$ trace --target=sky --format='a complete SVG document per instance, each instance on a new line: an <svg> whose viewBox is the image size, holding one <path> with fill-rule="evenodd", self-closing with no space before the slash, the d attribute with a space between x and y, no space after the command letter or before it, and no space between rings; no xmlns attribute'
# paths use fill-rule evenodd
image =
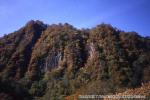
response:
<svg viewBox="0 0 150 100"><path fill-rule="evenodd" d="M0 0L0 36L13 32L17 30L23 26L30 20L40 20L47 24L68 23L79 29L84 28L90 28L102 23L110 24L115 27L121 30L127 31L134 31L138 33L143 36L150 36L150 0Z"/></svg>

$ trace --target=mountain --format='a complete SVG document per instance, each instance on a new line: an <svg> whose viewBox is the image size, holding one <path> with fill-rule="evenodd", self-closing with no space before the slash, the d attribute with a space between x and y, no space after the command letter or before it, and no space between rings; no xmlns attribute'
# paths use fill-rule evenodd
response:
<svg viewBox="0 0 150 100"><path fill-rule="evenodd" d="M133 89L129 89L122 93L118 93L115 95L120 96L131 95L135 96L136 94L137 98L139 95L140 99L143 100L144 99L145 100L149 100L149 98L148 98L150 94L150 83L145 83L147 84L144 84L140 87ZM119 100L117 99L110 99L113 100ZM106 100L111 100L109 99L103 99ZM140 96L141 96L142 97L140 97Z"/></svg>
<svg viewBox="0 0 150 100"><path fill-rule="evenodd" d="M0 40L0 97L3 100L62 100L69 96L77 93L86 94L114 94L119 92L123 92L127 89L136 88L150 81L150 61L149 63L150 55L150 37L143 37L139 35L135 32L125 32L113 27L108 24L100 24L93 28L89 29L77 29L71 25L67 23L63 24L55 24L49 25L44 23L40 21L35 21L31 20L23 27L17 31L4 36Z"/></svg>

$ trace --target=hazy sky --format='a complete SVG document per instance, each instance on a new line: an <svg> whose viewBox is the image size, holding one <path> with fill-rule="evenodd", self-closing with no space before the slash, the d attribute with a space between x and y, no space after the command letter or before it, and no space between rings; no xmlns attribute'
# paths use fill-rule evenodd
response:
<svg viewBox="0 0 150 100"><path fill-rule="evenodd" d="M106 23L125 31L135 31L142 35L143 36L150 36L150 0L0 0L0 36L3 36L3 34L12 32L19 29L20 27L24 26L26 22L32 19L36 20L40 20L47 24L58 23L60 22L63 23L67 22L78 28L87 28L94 27L94 26L103 22Z"/></svg>

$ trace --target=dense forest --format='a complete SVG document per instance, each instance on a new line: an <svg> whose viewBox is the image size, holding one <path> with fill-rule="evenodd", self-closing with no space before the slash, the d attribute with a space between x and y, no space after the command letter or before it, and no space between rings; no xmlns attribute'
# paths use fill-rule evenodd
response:
<svg viewBox="0 0 150 100"><path fill-rule="evenodd" d="M40 21L35 21L31 20L23 27L17 31L4 36L0 38L0 96L1 100L63 100L72 95L77 94L98 94L100 95L122 93L128 89L139 88L143 84L147 84L150 80L150 37L143 37L139 35L135 32L125 32L116 28L115 28L108 24L101 24L94 27L90 29L77 29L71 25L67 23L63 24L55 24L49 25L44 23ZM150 91L150 89L146 91Z"/></svg>

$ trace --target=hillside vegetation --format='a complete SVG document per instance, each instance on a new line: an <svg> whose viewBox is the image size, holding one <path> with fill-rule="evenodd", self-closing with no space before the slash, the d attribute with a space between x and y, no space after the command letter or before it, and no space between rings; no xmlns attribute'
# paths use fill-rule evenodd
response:
<svg viewBox="0 0 150 100"><path fill-rule="evenodd" d="M23 27L17 31L4 36L5 37L0 38L0 97L3 100L62 100L66 97L74 94L78 92L84 94L110 94L121 93L130 88L135 88L140 86L144 83L148 83L150 80L150 37L143 37L139 35L135 32L125 32L115 28L110 25L106 24L100 24L93 28L89 29L77 29L67 23L63 24L58 24L47 25L40 21L35 21L31 20Z"/></svg>

